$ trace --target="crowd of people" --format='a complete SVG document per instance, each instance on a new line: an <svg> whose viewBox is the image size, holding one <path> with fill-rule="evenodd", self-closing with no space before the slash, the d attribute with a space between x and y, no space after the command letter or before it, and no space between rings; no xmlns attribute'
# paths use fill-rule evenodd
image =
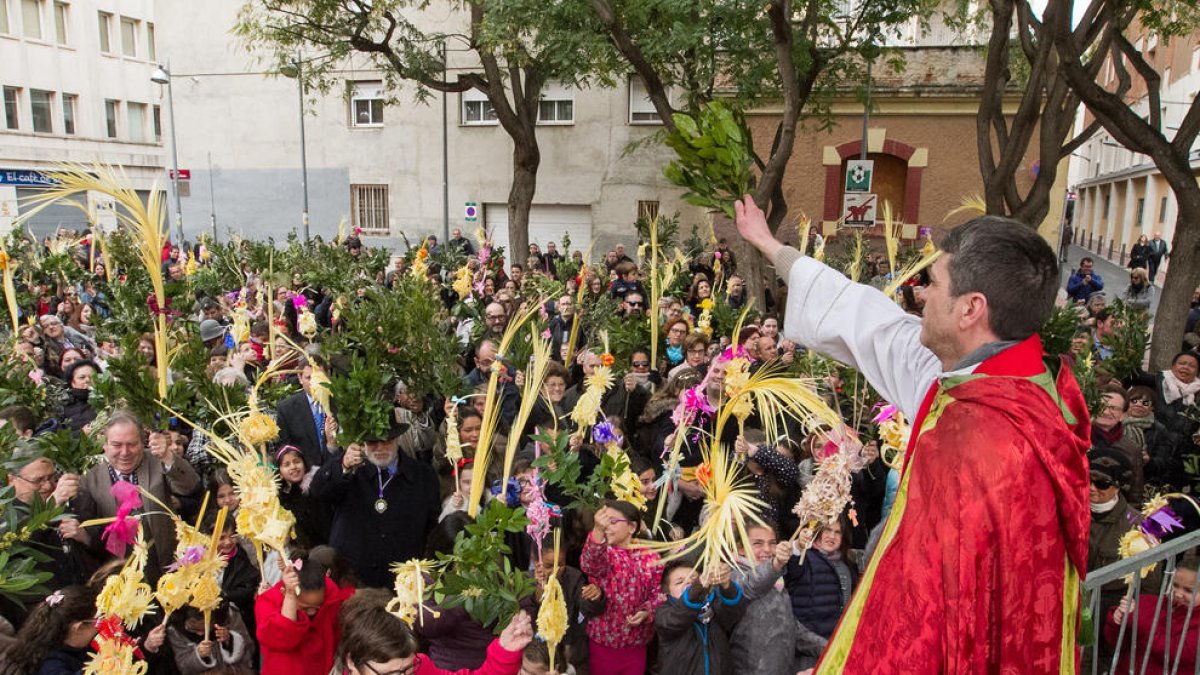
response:
<svg viewBox="0 0 1200 675"><path fill-rule="evenodd" d="M211 432L174 421L167 428L126 409L102 409L96 385L133 349L148 369L159 368L154 335L117 336L107 327L131 309L112 300L128 269L107 270L91 239L61 235L81 272L73 282L28 283L9 363L63 398L57 407L14 404L0 410L0 423L21 440L7 453L13 510L29 512L42 500L63 507L63 518L33 536L46 552L44 595L5 599L0 607L11 626L0 674L81 673L95 635L95 599L120 563L93 521L118 515L112 486L129 482L191 521L206 502L231 511L220 530L211 508L201 527L220 541L222 603L209 617L193 606L145 620L135 631L150 673L489 673L568 673L606 675L755 673L787 675L815 667L852 600L897 494L900 463L879 453L880 442L865 413L879 395L784 335L790 324L787 277L764 279L766 303L737 324L713 318L749 307L750 287L725 239L695 253L668 289L653 289L647 258L618 244L595 266L555 242L532 243L523 261L510 264L456 230L445 243L431 237L379 270L355 265L367 249L357 235L309 248L312 257L349 254L352 296L396 288L405 276L419 275L442 304L439 329L459 354L455 374L463 392L412 391L404 381L389 381L389 424L355 443L340 442L338 417L362 401L331 401L319 391L322 373L337 371L341 356L324 348L327 337L345 329L344 290L305 283L303 269L286 270L292 283L271 286L272 270L243 264L237 286L196 294L189 279L215 263L200 243L163 248L162 275L175 290L173 323L207 355L204 376L244 395L267 375L279 391L271 411L279 432L265 454L278 474L278 499L295 518L287 556L260 556L234 525L241 497L224 466L209 451ZM1104 305L1103 282L1086 259L1061 294L1080 317L1070 358L1095 360L1102 403L1090 426L1091 570L1114 561L1133 512L1153 493L1190 492L1200 485L1197 401L1200 355L1185 348L1165 371L1115 378L1102 373L1116 316ZM688 558L664 561L642 541L681 539L702 523L705 494L699 436L714 429L712 416L681 425L674 411L690 396L720 407L726 366L737 356L803 377L863 435L863 468L853 473L852 502L836 521L806 530L793 511L820 460L830 430L785 417L771 425L754 416L719 439L765 505L747 530L736 564L701 570ZM512 615L485 625L461 602L433 599L411 625L388 611L395 563L452 555L474 521L470 497L475 481L484 481L484 501L507 500L513 508L550 504L562 546L545 545L523 529L504 533L505 568L529 578L531 591ZM548 428L570 434L569 451L579 457L581 485L597 470L613 442L641 483L639 505L611 494L593 507L570 506L569 490L547 481L539 467ZM541 303L536 321L553 355L530 416L518 416L528 364L513 362L500 348L507 329L529 301ZM177 562L173 518L148 507L139 516L150 551L145 574L151 586ZM509 489L497 464L474 467L487 412L490 374L500 369L493 449L519 438ZM605 439L578 433L571 414L601 365L620 374L600 399ZM95 439L103 458L79 468L57 466L36 439L63 431ZM558 577L569 625L555 653L534 626L550 576ZM637 325L640 343L614 354L580 317L599 307L613 308L609 325ZM907 314L921 316L930 276L925 271L908 282L899 300ZM862 259L863 278L879 289L893 278L886 256ZM680 474L663 476L664 455L686 433ZM1135 268L1125 297L1136 308L1151 277ZM456 271L438 260L461 260L471 286L456 289ZM461 442L461 459L448 456L448 435ZM1104 609L1123 613L1119 588ZM658 344L647 341L653 314ZM1188 332L1200 313L1194 302Z"/></svg>

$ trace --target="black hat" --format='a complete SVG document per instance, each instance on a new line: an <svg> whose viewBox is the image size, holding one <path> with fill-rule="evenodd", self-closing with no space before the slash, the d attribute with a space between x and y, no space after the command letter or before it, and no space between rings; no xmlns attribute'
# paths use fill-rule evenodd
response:
<svg viewBox="0 0 1200 675"><path fill-rule="evenodd" d="M383 433L369 433L363 441L372 442L388 441L403 435L411 426L407 423L398 421L394 413L390 420L390 424Z"/></svg>
<svg viewBox="0 0 1200 675"><path fill-rule="evenodd" d="M1127 485L1132 471L1132 465L1125 453L1109 448L1094 448L1088 453L1090 474L1094 477L1100 476L1120 486Z"/></svg>

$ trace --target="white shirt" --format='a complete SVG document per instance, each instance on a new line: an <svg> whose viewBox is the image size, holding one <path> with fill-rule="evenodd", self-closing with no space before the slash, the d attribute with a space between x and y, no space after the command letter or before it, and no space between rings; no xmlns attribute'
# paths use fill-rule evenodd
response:
<svg viewBox="0 0 1200 675"><path fill-rule="evenodd" d="M884 399L897 406L909 420L914 419L929 388L943 374L940 360L920 342L921 319L907 313L879 290L853 282L839 272L811 258L801 257L792 264L788 274L789 292L783 334L789 339L859 370ZM777 255L777 268L782 260Z"/></svg>

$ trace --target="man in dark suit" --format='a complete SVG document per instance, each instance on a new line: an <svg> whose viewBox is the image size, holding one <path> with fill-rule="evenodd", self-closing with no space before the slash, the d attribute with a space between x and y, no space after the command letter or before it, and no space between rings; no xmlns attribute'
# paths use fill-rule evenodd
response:
<svg viewBox="0 0 1200 675"><path fill-rule="evenodd" d="M1149 255L1149 265L1148 272L1149 280L1152 285L1155 281L1156 275L1163 259L1169 256L1167 243L1162 239L1161 232L1155 232L1152 239L1149 243L1150 248Z"/></svg>
<svg viewBox="0 0 1200 675"><path fill-rule="evenodd" d="M328 435L334 426L327 411L312 396L312 382L313 366L307 362L298 377L303 390L281 400L277 405L277 422L280 430L279 445L294 445L302 451L311 466L321 466L329 459L331 442Z"/></svg>
<svg viewBox="0 0 1200 675"><path fill-rule="evenodd" d="M73 501L73 510L79 521L116 517L118 505L111 489L117 482L130 482L169 506L177 498L197 496L201 490L200 479L188 462L171 450L167 433L150 433L148 454L142 424L132 413L119 411L110 417L105 430L104 461L92 467L82 478L78 494ZM166 514L141 515L142 531L148 544L152 543L146 571L147 578L153 583L175 559L176 537L174 522ZM93 526L74 538L86 546L92 554L102 561L110 557L101 538L103 526ZM144 512L161 511L152 504L146 504Z"/></svg>
<svg viewBox="0 0 1200 675"><path fill-rule="evenodd" d="M312 496L331 505L334 512L329 543L348 560L363 585L368 587L389 588L393 582L390 565L420 557L424 554L426 537L436 524L441 510L438 478L431 466L399 452L398 443L406 425L393 421L386 438L367 439L364 447L352 444L342 452L335 452L314 477L310 490Z"/></svg>

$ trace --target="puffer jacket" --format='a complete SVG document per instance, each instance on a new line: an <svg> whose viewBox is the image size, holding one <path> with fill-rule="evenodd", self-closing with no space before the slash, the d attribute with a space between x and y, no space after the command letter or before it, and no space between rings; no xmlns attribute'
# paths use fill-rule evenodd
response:
<svg viewBox="0 0 1200 675"><path fill-rule="evenodd" d="M833 561L817 549L811 548L807 552L802 566L793 556L785 570L785 585L791 597L793 613L797 620L813 632L827 639L831 636L858 582L858 574L854 565L846 560Z"/></svg>

